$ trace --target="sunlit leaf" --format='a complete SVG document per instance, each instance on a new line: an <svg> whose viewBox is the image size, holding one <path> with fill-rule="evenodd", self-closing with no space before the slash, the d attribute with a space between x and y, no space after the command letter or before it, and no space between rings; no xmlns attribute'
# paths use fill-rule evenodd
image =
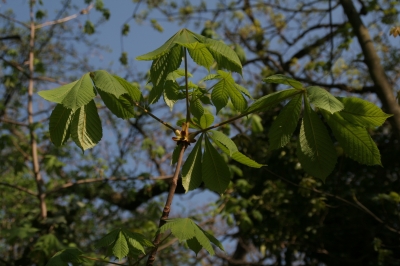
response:
<svg viewBox="0 0 400 266"><path fill-rule="evenodd" d="M126 95L128 94L122 95L118 98L117 98L112 94L107 93L100 90L99 89L99 93L103 101L109 110L115 115L120 118L125 119L135 117L134 107L133 106L126 97L130 97Z"/></svg>
<svg viewBox="0 0 400 266"><path fill-rule="evenodd" d="M365 128L350 123L341 116L342 112L331 114L323 111L323 114L336 139L337 139L345 152L349 157L363 164L370 165L381 165L380 153L376 145Z"/></svg>
<svg viewBox="0 0 400 266"><path fill-rule="evenodd" d="M204 113L200 118L199 122L201 127L204 129L210 126L211 126L214 121L214 116L210 114Z"/></svg>
<svg viewBox="0 0 400 266"><path fill-rule="evenodd" d="M61 104L66 108L71 109L74 111L83 106L89 103L96 95L93 86L92 81L90 78L89 73L86 73L78 80L74 82L67 84L55 89L44 91L37 92L40 96L49 101Z"/></svg>
<svg viewBox="0 0 400 266"><path fill-rule="evenodd" d="M258 112L265 111L275 106L281 102L290 98L296 95L302 94L305 91L294 89L288 89L290 90L285 90L272 93L262 97L258 99L250 106L248 108L245 112L246 113Z"/></svg>
<svg viewBox="0 0 400 266"><path fill-rule="evenodd" d="M175 45L165 54L158 58L154 60L151 66L150 73L151 81L154 86L163 86L164 83L168 74L176 70L180 65L182 61L182 49L179 45Z"/></svg>
<svg viewBox="0 0 400 266"><path fill-rule="evenodd" d="M50 136L52 143L56 146L60 146L64 144L68 139L70 135L70 125L74 114L72 110L66 108L61 104L57 104L55 108L52 112L50 116L49 126Z"/></svg>
<svg viewBox="0 0 400 266"><path fill-rule="evenodd" d="M77 110L75 113L70 126L71 136L73 140L83 151L93 147L101 140L102 136L102 131L101 122L97 110L96 106L93 100L91 102Z"/></svg>
<svg viewBox="0 0 400 266"><path fill-rule="evenodd" d="M122 85L115 77L104 70L100 70L92 72L91 71L91 76L95 85L96 85L96 88L102 91L113 95L117 98L119 98L122 94L126 94L127 90Z"/></svg>
<svg viewBox="0 0 400 266"><path fill-rule="evenodd" d="M384 123L386 119L392 116L391 114L386 114L378 107L372 103L358 98L352 97L346 98L338 98L338 100L342 102L344 106L344 110L341 111L340 114L343 118L351 123L364 127L375 127L380 126Z"/></svg>
<svg viewBox="0 0 400 266"><path fill-rule="evenodd" d="M306 88L309 101L315 106L319 108L323 109L331 113L334 113L343 110L344 106L340 101L327 91L319 87L313 86Z"/></svg>
<svg viewBox="0 0 400 266"><path fill-rule="evenodd" d="M305 100L304 116L301 125L298 144L297 153L299 160L304 170L312 176L325 180L327 176L331 173L336 163L337 158L336 151L326 128L315 112L311 108L307 100Z"/></svg>
<svg viewBox="0 0 400 266"><path fill-rule="evenodd" d="M269 83L281 84L288 85L296 89L301 90L303 89L303 85L298 81L290 77L285 76L280 74L276 74L274 75L273 75L263 79L264 82Z"/></svg>

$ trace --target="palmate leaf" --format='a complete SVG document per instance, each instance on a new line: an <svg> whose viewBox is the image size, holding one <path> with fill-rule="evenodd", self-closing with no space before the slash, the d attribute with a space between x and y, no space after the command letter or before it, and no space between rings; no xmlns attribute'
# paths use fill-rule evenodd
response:
<svg viewBox="0 0 400 266"><path fill-rule="evenodd" d="M238 162L253 168L259 168L265 165L263 165L256 162L240 152L238 150L236 145L229 137L222 133L217 131L209 131L212 133L211 137L216 145L225 153L233 159Z"/></svg>
<svg viewBox="0 0 400 266"><path fill-rule="evenodd" d="M129 248L128 243L122 231L120 231L116 240L113 245L112 249L114 256L120 260L128 255L129 251Z"/></svg>
<svg viewBox="0 0 400 266"><path fill-rule="evenodd" d="M70 136L70 126L72 119L74 115L73 110L65 108L62 104L57 104L50 116L49 126L50 138L53 144L57 147L63 145L67 141Z"/></svg>
<svg viewBox="0 0 400 266"><path fill-rule="evenodd" d="M126 229L120 228L112 231L98 241L95 245L96 248L100 248L103 247L107 248L107 254L114 255L116 258L121 259L129 254L129 253L134 254L140 253L145 254L145 248L154 246L154 245L141 234L131 232Z"/></svg>
<svg viewBox="0 0 400 266"><path fill-rule="evenodd" d="M179 40L181 33L182 35L182 30L180 30L168 40L160 47L153 51L140 56L136 57L136 60L154 60L160 57L169 52L171 48L175 46L175 41L178 40Z"/></svg>
<svg viewBox="0 0 400 266"><path fill-rule="evenodd" d="M196 97L195 100L190 102L190 108L189 106L190 112L191 114L198 119L204 114L204 109L200 100Z"/></svg>
<svg viewBox="0 0 400 266"><path fill-rule="evenodd" d="M83 151L93 147L101 140L102 136L102 131L101 122L97 110L96 106L93 100L86 105L82 107L75 112L70 126L71 136L73 140Z"/></svg>
<svg viewBox="0 0 400 266"><path fill-rule="evenodd" d="M166 80L176 81L179 78L185 77L185 70L183 69L178 69L168 74L168 77L167 75ZM192 77L193 76L189 71L188 74L187 72L188 76L188 77Z"/></svg>
<svg viewBox="0 0 400 266"><path fill-rule="evenodd" d="M131 104L127 98L128 97L130 97L126 94L121 95L118 99L115 95L98 90L99 94L107 107L113 114L120 118L125 119L135 117L134 106L133 108L132 102Z"/></svg>
<svg viewBox="0 0 400 266"><path fill-rule="evenodd" d="M118 99L122 94L126 94L127 92L123 85L118 81L121 81L115 78L115 77L104 70L97 70L99 71L91 72L91 76L94 83L97 89L103 92L113 95Z"/></svg>
<svg viewBox="0 0 400 266"><path fill-rule="evenodd" d="M195 43L177 43L180 45L188 49L189 54L193 60L195 62L199 65L203 66L208 70L209 70L214 61L214 59L207 47L211 45L197 42L193 42Z"/></svg>
<svg viewBox="0 0 400 266"><path fill-rule="evenodd" d="M46 265L47 266L67 266L71 263L74 265L80 265L85 262L85 258L79 256L83 254L83 252L82 251L76 248L68 248L58 252L50 259Z"/></svg>
<svg viewBox="0 0 400 266"><path fill-rule="evenodd" d="M142 96L140 91L139 88L131 83L120 77L115 75L112 76L122 85L129 95L134 101L138 102L140 101Z"/></svg>
<svg viewBox="0 0 400 266"><path fill-rule="evenodd" d="M218 65L219 69L224 69L242 74L242 65L238 56L232 48L221 41L211 39L195 33L192 33L200 43L209 44L208 49L213 56Z"/></svg>
<svg viewBox="0 0 400 266"><path fill-rule="evenodd" d="M165 81L168 74L176 70L180 66L182 59L182 49L179 45L175 45L165 54L158 58L154 60L151 66L150 73L151 82L155 87L163 85Z"/></svg>
<svg viewBox="0 0 400 266"><path fill-rule="evenodd" d="M309 101L315 106L319 108L323 109L331 113L334 113L343 110L344 106L340 101L327 91L319 87L315 86L311 86L311 87L306 88Z"/></svg>
<svg viewBox="0 0 400 266"><path fill-rule="evenodd" d="M303 94L304 92L303 90L293 89L288 89L290 90L285 90L272 93L262 97L256 100L252 105L248 107L248 109L244 111L245 113L249 113L265 111L275 106L281 102L292 97L296 95Z"/></svg>
<svg viewBox="0 0 400 266"><path fill-rule="evenodd" d="M268 135L269 139L270 146L269 147L271 150L283 147L288 143L293 133L297 126L301 110L302 99L302 95L295 95L289 102L280 112L278 116L274 122L273 122Z"/></svg>
<svg viewBox="0 0 400 266"><path fill-rule="evenodd" d="M391 117L393 115L384 113L381 109L372 103L361 99L352 97L346 98L338 98L339 101L343 103L345 109L341 111L340 114L344 119L353 124L363 127L374 127L381 126L387 118Z"/></svg>
<svg viewBox="0 0 400 266"><path fill-rule="evenodd" d="M182 184L186 192L195 189L201 185L202 179L202 149L201 151L202 143L202 135L201 135L182 167Z"/></svg>
<svg viewBox="0 0 400 266"><path fill-rule="evenodd" d="M325 111L321 112L325 118L335 137L339 142L345 152L349 157L358 162L363 164L370 165L381 165L380 153L375 143L370 136L365 128L350 123L341 116L342 112L331 114Z"/></svg>
<svg viewBox="0 0 400 266"><path fill-rule="evenodd" d="M199 245L206 249L210 255L216 254L211 244L213 243L223 250L222 245L217 239L210 234L206 232L190 219L188 218L178 218L174 219L168 219L164 225L158 230L159 233L163 233L169 229L173 235L178 238L179 241L188 241L189 239L188 246L197 254L199 251ZM193 241L194 238L197 242Z"/></svg>
<svg viewBox="0 0 400 266"><path fill-rule="evenodd" d="M303 85L298 81L290 77L285 76L280 74L276 74L263 79L264 82L269 83L281 84L288 85L296 89L302 90L303 89Z"/></svg>
<svg viewBox="0 0 400 266"><path fill-rule="evenodd" d="M210 189L219 193L223 193L229 185L230 181L230 172L228 167L225 161L217 151L212 145L209 140L207 136L205 136L205 149L203 157L202 172L202 179L206 187Z"/></svg>
<svg viewBox="0 0 400 266"><path fill-rule="evenodd" d="M230 98L235 109L239 111L242 111L247 108L247 102L241 92L237 87L235 82L231 74L220 70L219 69L218 74L215 78L221 80L216 84L215 84L214 88L211 94L211 99L217 110L217 114L223 107L225 107L228 101L228 97Z"/></svg>
<svg viewBox="0 0 400 266"><path fill-rule="evenodd" d="M95 91L93 87L92 81L90 78L89 73L86 73L78 80L74 82L67 84L55 89L44 91L37 92L40 96L49 101L61 104L66 108L76 111L79 108L87 104L96 96Z"/></svg>
<svg viewBox="0 0 400 266"><path fill-rule="evenodd" d="M304 115L301 126L300 131L297 151L297 155L304 170L311 175L324 180L332 171L336 163L337 158L336 151L333 145L327 130L318 116L311 108L306 97L305 96L304 103L305 101Z"/></svg>
<svg viewBox="0 0 400 266"><path fill-rule="evenodd" d="M148 102L149 104L153 104L157 102L163 94L164 90L164 86L162 85L158 86L153 86L149 94L148 98ZM169 82L171 81L166 81Z"/></svg>
<svg viewBox="0 0 400 266"><path fill-rule="evenodd" d="M199 125L200 125L202 129L204 129L210 126L211 126L214 121L214 116L210 114L206 113L202 115L199 120Z"/></svg>

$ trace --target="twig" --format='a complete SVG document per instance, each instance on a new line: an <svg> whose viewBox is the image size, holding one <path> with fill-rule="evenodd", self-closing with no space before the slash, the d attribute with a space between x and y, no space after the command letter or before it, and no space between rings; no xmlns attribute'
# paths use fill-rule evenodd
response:
<svg viewBox="0 0 400 266"><path fill-rule="evenodd" d="M139 103L135 101L133 102L135 106L139 108L154 119L156 120L165 126L169 128L175 132L176 130L176 128L175 128L162 120L153 114L144 107L139 104Z"/></svg>
<svg viewBox="0 0 400 266"><path fill-rule="evenodd" d="M93 8L93 4L92 4L87 7L88 8L82 9L79 13L69 16L68 16L64 18L53 21L49 21L35 26L35 29L39 29L43 27L52 25L64 23L75 18L79 16L79 15L86 14Z"/></svg>
<svg viewBox="0 0 400 266"><path fill-rule="evenodd" d="M13 22L21 25L27 28L31 28L30 27L29 25L22 22L11 17L5 16L5 15L0 13L0 17L4 18Z"/></svg>
<svg viewBox="0 0 400 266"><path fill-rule="evenodd" d="M388 225L365 206L360 202L358 200L356 197L355 193L353 191L353 196L352 194L353 199L357 205L358 206L367 213L371 216L377 221L381 223L389 230L396 233L400 234L400 231L393 228Z"/></svg>
<svg viewBox="0 0 400 266"><path fill-rule="evenodd" d="M119 177L101 178L94 178L90 179L78 180L74 182L69 182L59 186L46 193L49 194L54 193L60 190L72 187L78 185L92 183L108 181L126 181L134 179L135 180L143 180L147 178L142 177L138 176L140 177L123 177L117 178ZM173 178L173 175L166 175L168 176L151 177L148 179L153 180L160 180Z"/></svg>
<svg viewBox="0 0 400 266"><path fill-rule="evenodd" d="M12 188L13 188L26 193L36 197L39 196L36 193L30 190L23 187L17 185L13 185L8 183L2 182L0 182L0 185L6 186Z"/></svg>
<svg viewBox="0 0 400 266"><path fill-rule="evenodd" d="M1 118L0 119L1 123L2 122L11 124L21 126L28 127L28 125L24 123L8 119L4 117L3 117Z"/></svg>
<svg viewBox="0 0 400 266"><path fill-rule="evenodd" d="M189 143L183 142L179 145L181 145L181 149L175 170L175 172L170 184L169 192L167 198L159 224L159 228L165 224L170 212L170 209L175 192L177 185L178 178L183 158L184 153ZM154 246L155 246L151 252L149 257L148 258L147 262L147 266L152 266L155 260L155 258L160 242L161 238L161 234L159 233L158 232L153 242Z"/></svg>

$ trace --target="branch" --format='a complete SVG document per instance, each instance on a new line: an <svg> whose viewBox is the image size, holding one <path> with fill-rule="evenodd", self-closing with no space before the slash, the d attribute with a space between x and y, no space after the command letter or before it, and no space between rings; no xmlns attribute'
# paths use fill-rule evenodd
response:
<svg viewBox="0 0 400 266"><path fill-rule="evenodd" d="M88 179L80 180L73 182L72 181L56 187L47 193L47 194L51 194L59 191L60 190L83 184L87 184L101 182L114 181L118 181L139 180L143 180L147 179L154 180L159 180L170 179L174 176L170 175L165 176L153 177L148 178L142 177L123 177L97 178Z"/></svg>
<svg viewBox="0 0 400 266"><path fill-rule="evenodd" d="M64 23L75 18L79 16L79 15L86 14L93 8L93 4L92 4L87 7L88 8L82 9L79 13L69 16L68 16L64 18L53 21L49 21L42 24L37 25L36 24L35 29L40 29L40 28L52 25Z"/></svg>
<svg viewBox="0 0 400 266"><path fill-rule="evenodd" d="M34 192L30 190L23 187L17 185L13 185L8 183L2 182L0 182L0 185L8 187L13 188L26 193L33 196L37 197L38 195Z"/></svg>
<svg viewBox="0 0 400 266"><path fill-rule="evenodd" d="M183 158L184 153L188 145L187 143L183 142L181 145L181 149L175 170L175 172L170 184L169 192L167 198L159 224L159 228L165 224L166 223L166 219L168 219L172 202L174 196L178 181L178 178ZM155 258L161 239L161 233L157 233L157 234L153 242L154 246L155 246L147 260L147 266L152 266L155 260Z"/></svg>
<svg viewBox="0 0 400 266"><path fill-rule="evenodd" d="M4 14L0 13L0 17L1 17L5 19L9 20L13 22L21 25L24 26L24 27L29 29L30 27L29 25L22 22L11 17L5 16Z"/></svg>
<svg viewBox="0 0 400 266"><path fill-rule="evenodd" d="M165 126L169 128L175 132L176 130L176 128L175 128L162 120L153 114L144 107L139 104L139 103L135 101L133 102L135 106L139 108L144 112Z"/></svg>

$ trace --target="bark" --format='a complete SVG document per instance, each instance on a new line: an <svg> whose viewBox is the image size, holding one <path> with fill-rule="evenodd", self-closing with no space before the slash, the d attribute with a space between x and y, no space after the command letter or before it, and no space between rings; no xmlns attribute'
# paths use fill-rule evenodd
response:
<svg viewBox="0 0 400 266"><path fill-rule="evenodd" d="M393 114L393 116L387 120L390 122L394 132L399 139L400 137L400 107L397 103L393 89L385 72L379 58L368 30L363 23L360 16L351 0L340 0L340 2L357 38L363 52L365 64L368 68L371 78L374 83L376 89L376 93L382 103L383 110L388 113Z"/></svg>

